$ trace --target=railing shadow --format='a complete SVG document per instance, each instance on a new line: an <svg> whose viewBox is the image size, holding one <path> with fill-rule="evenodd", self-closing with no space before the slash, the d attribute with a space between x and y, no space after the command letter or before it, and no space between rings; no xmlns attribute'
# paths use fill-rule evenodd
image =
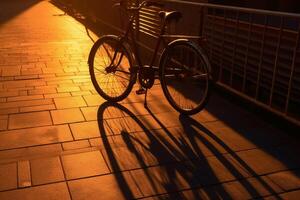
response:
<svg viewBox="0 0 300 200"><path fill-rule="evenodd" d="M111 108L120 111L124 117L114 118L115 121L121 120L126 117L131 119L141 128L142 132L131 133L127 132L125 127L121 132L121 136L126 148L130 151L137 161L140 167L135 169L124 169L134 173L137 170L142 171L143 177L133 176L136 182L143 182L148 184L152 192L150 195L161 194L163 195L156 198L163 199L167 198L163 194L168 194L168 199L187 199L183 191L193 188L188 199L202 199L203 191L207 197L212 199L216 198L220 195L225 199L232 199L231 195L220 183L218 173L224 173L215 169L210 160L204 152L198 141L213 153L215 161L221 163L232 178L226 181L243 180L239 181L244 189L253 197L259 197L260 193L257 190L251 183L247 181L247 177L236 165L229 161L228 156L230 156L236 161L249 173L250 177L254 176L271 195L276 193L271 186L262 179L258 177L252 169L241 159L221 140L195 120L189 117L180 116L180 121L184 131L175 133L170 129L165 127L161 121L148 109L150 116L159 124L161 132L160 133L154 130L149 130L141 119L133 114L130 110L119 104L106 102L99 107L98 114L98 122L102 140L107 154L107 160L116 176L120 188L126 198L131 199L136 198L132 192L124 176L120 173L124 168L120 164L113 150L112 145L106 132L105 123L105 112ZM212 143L216 143L228 152L223 155L217 147ZM153 175L151 170L155 168L159 178ZM148 157L154 158L155 162L149 162ZM217 189L211 189L216 185L218 185ZM143 133L145 137L138 137ZM143 192L143 186L140 186L141 191ZM203 133L199 135L199 129ZM207 135L205 138L202 134ZM206 139L210 136L210 140Z"/></svg>

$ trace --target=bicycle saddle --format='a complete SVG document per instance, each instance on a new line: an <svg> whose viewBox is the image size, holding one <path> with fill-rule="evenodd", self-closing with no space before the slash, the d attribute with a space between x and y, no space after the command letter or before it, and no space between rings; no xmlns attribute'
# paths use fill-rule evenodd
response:
<svg viewBox="0 0 300 200"><path fill-rule="evenodd" d="M182 14L178 11L161 11L160 10L159 15L163 20L168 21L173 20L178 21L182 16Z"/></svg>

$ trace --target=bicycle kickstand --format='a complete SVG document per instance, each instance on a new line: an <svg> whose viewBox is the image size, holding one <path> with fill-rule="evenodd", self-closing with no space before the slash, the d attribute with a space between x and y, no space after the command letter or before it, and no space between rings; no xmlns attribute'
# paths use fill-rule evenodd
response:
<svg viewBox="0 0 300 200"><path fill-rule="evenodd" d="M148 89L146 88L145 92L144 101L144 107L147 108L148 107L147 104L147 93Z"/></svg>

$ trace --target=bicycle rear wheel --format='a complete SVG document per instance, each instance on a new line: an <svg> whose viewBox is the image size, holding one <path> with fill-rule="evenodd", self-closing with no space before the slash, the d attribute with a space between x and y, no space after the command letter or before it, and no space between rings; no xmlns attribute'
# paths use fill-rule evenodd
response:
<svg viewBox="0 0 300 200"><path fill-rule="evenodd" d="M163 53L160 62L160 78L163 91L169 103L180 113L190 115L198 113L206 104L208 100L210 83L209 78L209 73L210 67L207 59L199 47L190 41L182 39L181 40L177 40L169 44Z"/></svg>
<svg viewBox="0 0 300 200"><path fill-rule="evenodd" d="M97 92L105 99L109 101L117 102L122 100L128 96L136 80L136 73L133 69L133 58L130 50L123 44L117 36L109 35L100 38L93 46L90 52L89 59L89 70L91 79L94 86Z"/></svg>

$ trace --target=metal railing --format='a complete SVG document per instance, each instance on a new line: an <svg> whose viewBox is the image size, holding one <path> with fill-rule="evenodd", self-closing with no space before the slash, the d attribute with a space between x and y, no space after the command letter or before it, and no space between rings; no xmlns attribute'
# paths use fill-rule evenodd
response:
<svg viewBox="0 0 300 200"><path fill-rule="evenodd" d="M180 34L196 36L204 36L207 40L205 47L213 67L213 76L216 81L216 84L286 119L296 124L300 125L300 43L299 39L300 31L300 16L299 14L235 7L175 0L160 0L166 5L166 9L180 10L183 14L183 20L172 29L176 34ZM138 39L142 47L151 51L154 33L157 28L158 19L155 13L155 9L145 9L141 11L138 25L140 30ZM99 13L96 17L100 21L104 21L107 26L122 28L122 26L115 21L120 21L121 17L101 10L99 5L98 12L94 11L90 13ZM110 1L101 1L101 4L109 4ZM133 3L138 3L138 0L127 0ZM112 5L106 5L105 8Z"/></svg>

